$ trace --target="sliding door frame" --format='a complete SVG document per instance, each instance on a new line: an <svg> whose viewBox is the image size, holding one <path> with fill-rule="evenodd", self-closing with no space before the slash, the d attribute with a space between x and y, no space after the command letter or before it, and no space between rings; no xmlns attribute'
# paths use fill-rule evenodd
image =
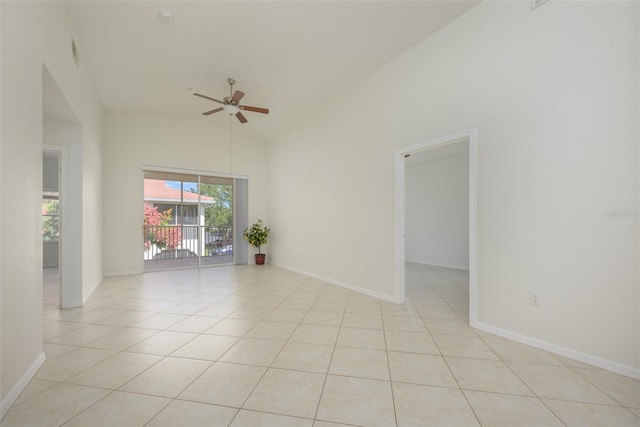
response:
<svg viewBox="0 0 640 427"><path fill-rule="evenodd" d="M200 177L203 176L229 179L233 179L233 199L232 203L233 217L233 264L244 263L248 262L247 256L241 255L249 250L247 248L243 253L240 245L243 243L242 232L248 221L248 200L242 204L238 205L236 196L242 195L248 199L248 189L249 177L245 175L232 174L198 170L175 168L141 164L140 177L142 198L144 201L144 186L145 172L168 173L190 175L198 175L198 187L201 183ZM202 265L201 254L199 254L197 268L204 268L213 267L217 265ZM238 194L237 188L240 181L245 181L244 193ZM145 271L144 259L141 259L142 271ZM198 197L199 206L201 195L199 186ZM144 237L141 232L140 238L142 239L141 246L144 240ZM237 208L243 209L244 207L245 212L240 212ZM186 268L184 267L178 267L174 269ZM230 265L228 264L217 264L220 265ZM141 225L141 229L145 226ZM236 253L240 250L240 254Z"/></svg>

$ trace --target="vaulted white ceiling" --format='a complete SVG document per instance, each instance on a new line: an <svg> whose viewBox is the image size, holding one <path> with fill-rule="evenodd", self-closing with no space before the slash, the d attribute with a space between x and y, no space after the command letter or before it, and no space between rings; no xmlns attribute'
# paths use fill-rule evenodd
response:
<svg viewBox="0 0 640 427"><path fill-rule="evenodd" d="M215 103L193 96L191 92L198 92L220 99L229 94L228 77L238 80L235 88L245 93L243 104L270 108L270 115L246 112L248 123L241 126L234 117L234 125L249 134L267 140L312 112L377 68L409 49L475 5L479 1L293 1L72 1L67 4L72 20L82 65L88 67L105 110L191 115L228 125L229 116L223 112L206 117L199 114L216 107ZM159 11L170 11L174 19L166 24L159 17Z"/></svg>

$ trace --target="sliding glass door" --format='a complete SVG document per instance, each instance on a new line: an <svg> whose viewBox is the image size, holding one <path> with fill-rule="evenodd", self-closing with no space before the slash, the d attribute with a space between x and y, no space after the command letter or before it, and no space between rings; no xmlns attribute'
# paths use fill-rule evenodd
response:
<svg viewBox="0 0 640 427"><path fill-rule="evenodd" d="M234 184L236 180L232 178L170 172L144 171L144 219L143 223L144 247L143 254L145 271L232 264L237 262L234 249L236 245L234 223L236 217L246 217L246 203L242 204L244 212L239 215L234 211Z"/></svg>
<svg viewBox="0 0 640 427"><path fill-rule="evenodd" d="M206 205L204 209L204 227L202 231L204 238L204 246L203 255L200 259L201 265L213 265L223 263L233 263L234 246L233 237L233 196L234 192L232 179L212 177L201 177L200 190L201 197L206 197L211 203Z"/></svg>

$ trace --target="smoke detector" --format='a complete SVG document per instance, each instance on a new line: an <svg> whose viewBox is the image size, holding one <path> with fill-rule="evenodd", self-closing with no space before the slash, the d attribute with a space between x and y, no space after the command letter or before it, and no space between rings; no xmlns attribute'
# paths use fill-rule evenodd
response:
<svg viewBox="0 0 640 427"><path fill-rule="evenodd" d="M169 23L173 21L174 18L170 11L165 10L161 10L158 14L159 17L161 21L165 23Z"/></svg>

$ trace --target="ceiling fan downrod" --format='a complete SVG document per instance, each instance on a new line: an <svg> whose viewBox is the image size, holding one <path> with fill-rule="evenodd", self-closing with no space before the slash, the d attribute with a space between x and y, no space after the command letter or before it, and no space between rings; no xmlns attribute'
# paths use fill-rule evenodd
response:
<svg viewBox="0 0 640 427"><path fill-rule="evenodd" d="M231 78L228 78L228 82L230 86L230 93L229 97L225 97L224 101L229 103L230 104L234 105L232 100L233 94L233 86L234 86L236 82L235 79Z"/></svg>

